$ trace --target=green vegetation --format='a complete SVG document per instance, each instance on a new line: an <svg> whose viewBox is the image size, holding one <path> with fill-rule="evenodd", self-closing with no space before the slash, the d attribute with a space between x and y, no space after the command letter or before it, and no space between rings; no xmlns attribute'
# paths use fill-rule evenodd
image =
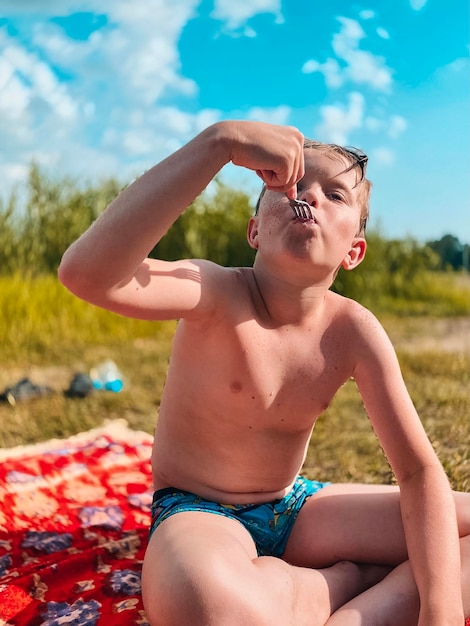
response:
<svg viewBox="0 0 470 626"><path fill-rule="evenodd" d="M411 239L403 240L386 240L376 233L372 233L367 236L368 246L366 257L359 267L350 272L340 271L334 286L335 290L362 303L376 312L392 312L398 315L419 315L446 316L465 315L470 312L470 298L469 283L460 280L461 277L469 277L467 272L439 271L440 259L432 249Z"/></svg>
<svg viewBox="0 0 470 626"><path fill-rule="evenodd" d="M47 180L34 163L30 170L25 202L21 205L14 194L5 207L0 204L0 273L8 275L16 271L26 274L55 273L64 250L89 226L119 192L119 187L116 181L110 180L97 187L90 186L80 190L70 178L56 181Z"/></svg>
<svg viewBox="0 0 470 626"><path fill-rule="evenodd" d="M0 447L8 447L76 433L101 424L104 419L125 418L131 427L152 432L158 410L175 324L142 322L123 318L79 301L60 285L55 274L63 251L94 220L121 188L115 180L81 190L71 181L49 182L33 165L23 210L13 196L6 206L0 206L0 391L27 375L37 384L49 384L54 393L14 406L0 402ZM456 351L443 350L439 345L415 348L420 338L431 338L447 328L454 328L470 311L470 285L467 273L442 269L442 259L436 250L412 241L387 241L377 233L370 233L367 259L356 271L339 273L334 289L367 305L379 316L397 345L405 379L428 433L455 488L470 490L470 433L469 356L459 345ZM391 473L368 422L353 382L344 386L316 426L305 465L305 472L321 479L374 482L392 482ZM217 183L212 194L200 197L182 216L153 252L167 259L203 256L226 265L250 265L254 254L245 242L245 226L252 209L247 195ZM126 379L123 393L97 392L84 399L69 399L63 394L75 372L86 372L100 361L111 358L118 364Z"/></svg>
<svg viewBox="0 0 470 626"><path fill-rule="evenodd" d="M447 236L431 245L422 245L413 240L387 240L378 233L372 231L368 236L369 246L365 261L353 272L340 271L333 289L378 311L392 311L400 315L464 315L470 312L470 291L459 286L458 277L467 274L458 262L469 246L461 246L455 237ZM114 180L109 180L96 187L91 186L81 189L69 179L58 181L48 180L33 163L31 168L23 208L13 195L6 206L0 205L0 275L35 276L55 274L63 252L96 218L117 194L121 186ZM253 210L249 197L243 192L228 187L216 180L212 192L201 196L184 212L151 254L170 261L179 258L207 258L223 265L232 266L251 265L255 253L246 243L246 224Z"/></svg>

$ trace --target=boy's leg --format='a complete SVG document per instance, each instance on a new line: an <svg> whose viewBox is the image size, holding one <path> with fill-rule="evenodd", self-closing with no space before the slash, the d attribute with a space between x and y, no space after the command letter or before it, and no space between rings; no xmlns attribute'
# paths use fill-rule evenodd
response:
<svg viewBox="0 0 470 626"><path fill-rule="evenodd" d="M342 624L367 626L372 625L377 626L390 623L390 616L394 615L394 623L413 625L417 623L419 599L416 587L407 558L407 553L401 518L398 488L362 485L335 485L325 488L310 498L300 512L283 556L287 561L296 565L311 567L325 567L340 559L362 562L384 563L397 566L383 581L354 599L340 609L329 621L328 625ZM454 492L461 544L462 570L462 588L466 615L470 614L470 494Z"/></svg>
<svg viewBox="0 0 470 626"><path fill-rule="evenodd" d="M419 598L417 589L413 578L409 561L407 561L397 567L382 581L368 590L353 599L334 613L327 622L327 626L342 626L346 624L350 626L387 626L390 622L390 617L393 616L393 623L402 626L416 626L419 612ZM466 617L470 616L470 535L460 539L462 565L461 582L464 611Z"/></svg>
<svg viewBox="0 0 470 626"><path fill-rule="evenodd" d="M398 487L377 485L345 484L334 484L323 488L307 500L298 515L288 541L283 557L289 563L299 566L317 568L327 567L340 560L368 563L397 565L408 559L400 508L400 493ZM454 492L460 537L470 535L470 493Z"/></svg>
<svg viewBox="0 0 470 626"><path fill-rule="evenodd" d="M160 525L153 534L146 553L143 569L143 598L147 618L152 626L179 626L186 624L212 626L271 626L291 624L298 626L323 625L333 611L384 577L388 570L380 567L363 566L342 562L318 571L293 566L280 559L271 557L258 557L251 537L244 527L236 521L214 514L198 512L185 512L173 515Z"/></svg>
<svg viewBox="0 0 470 626"><path fill-rule="evenodd" d="M399 488L390 486L351 484L335 484L325 487L316 493L306 501L299 513L287 543L283 558L289 563L301 566L317 568L329 566L339 560L397 565L407 559L406 543L401 518Z"/></svg>

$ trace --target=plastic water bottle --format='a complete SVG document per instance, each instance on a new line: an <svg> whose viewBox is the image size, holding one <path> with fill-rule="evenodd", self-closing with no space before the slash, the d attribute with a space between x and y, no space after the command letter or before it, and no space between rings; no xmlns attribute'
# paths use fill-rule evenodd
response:
<svg viewBox="0 0 470 626"><path fill-rule="evenodd" d="M106 360L90 370L90 376L92 380L94 388L100 390L108 390L116 393L121 391L123 387L123 377L116 364L111 360Z"/></svg>

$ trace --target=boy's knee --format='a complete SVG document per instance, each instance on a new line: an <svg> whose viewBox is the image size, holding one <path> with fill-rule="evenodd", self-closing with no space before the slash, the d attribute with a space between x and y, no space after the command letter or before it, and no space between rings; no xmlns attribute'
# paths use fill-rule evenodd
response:
<svg viewBox="0 0 470 626"><path fill-rule="evenodd" d="M276 619L279 615L276 599L271 592L272 586L263 583L263 577L259 576L259 570L251 563L241 569L232 567L227 563L223 562L203 568L198 572L173 572L171 582L168 578L162 586L157 585L144 593L144 603L146 616L151 626L203 626L239 626L245 624L261 626L273 626L284 622Z"/></svg>

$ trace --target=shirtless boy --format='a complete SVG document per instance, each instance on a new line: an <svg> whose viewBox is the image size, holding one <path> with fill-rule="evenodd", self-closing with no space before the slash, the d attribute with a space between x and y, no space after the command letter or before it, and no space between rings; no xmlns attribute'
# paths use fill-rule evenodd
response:
<svg viewBox="0 0 470 626"><path fill-rule="evenodd" d="M340 266L349 271L361 263L366 250L363 225L367 214L369 185L364 173L365 159L351 152L305 144L297 129L253 122L226 121L214 124L125 189L96 222L65 253L59 272L61 281L80 298L120 314L151 320L180 319L157 424L152 462L155 493L152 532L143 567L143 599L151 626L295 626L338 625L461 626L470 612L470 494L453 493L406 390L392 345L376 318L362 306L329 290ZM257 254L252 268L224 268L206 260L163 261L146 258L158 240L227 162L255 171L266 185L257 214L249 220L247 238ZM327 485L298 479L315 421L344 382L354 376L372 425L397 478L399 487L344 484ZM309 203L314 219L296 218L289 202L297 197Z"/></svg>

